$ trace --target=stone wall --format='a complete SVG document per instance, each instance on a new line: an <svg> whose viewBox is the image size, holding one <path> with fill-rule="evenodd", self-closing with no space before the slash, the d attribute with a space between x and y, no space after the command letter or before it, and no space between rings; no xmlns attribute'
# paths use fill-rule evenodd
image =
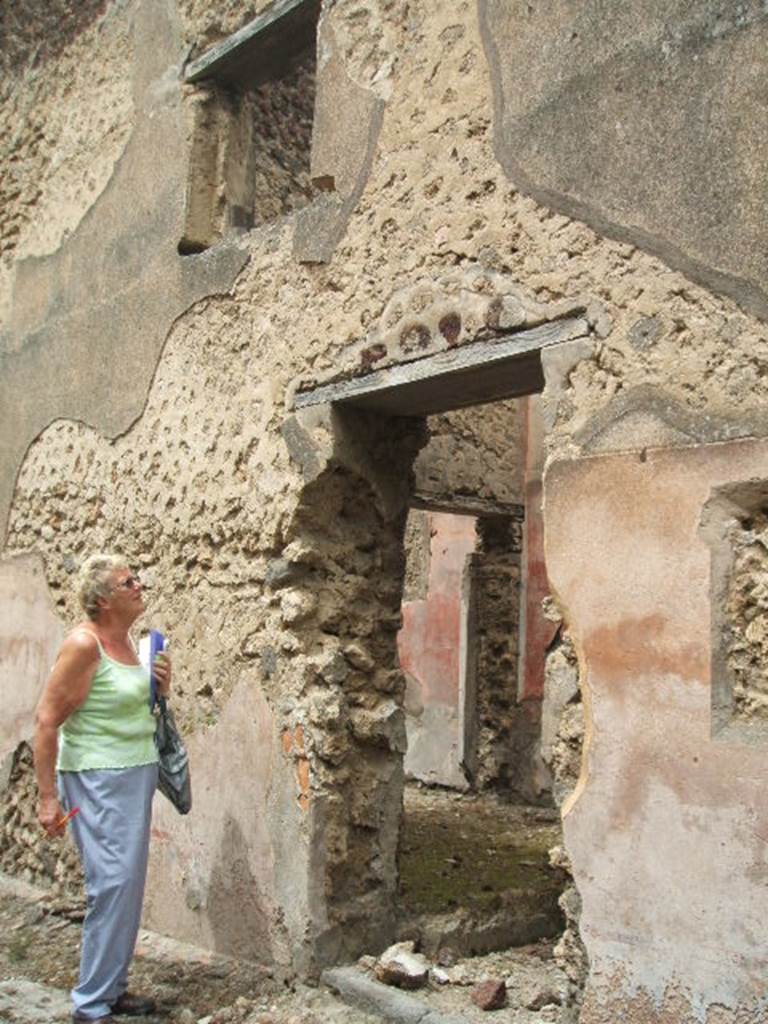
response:
<svg viewBox="0 0 768 1024"><path fill-rule="evenodd" d="M83 876L77 850L70 836L50 841L42 832L36 816L37 796L31 747L25 743L18 746L8 766L8 778L0 793L0 870L30 883L50 890L51 896L80 904L83 898Z"/></svg>
<svg viewBox="0 0 768 1024"><path fill-rule="evenodd" d="M522 505L522 475L524 459L520 403L514 400L457 410L444 414L427 417L429 440L418 456L414 468L416 493L421 497L442 503L446 508L461 507L463 501L470 509L474 498L501 505Z"/></svg>
<svg viewBox="0 0 768 1024"><path fill-rule="evenodd" d="M548 565L556 564L577 649L622 606L597 545L611 545L623 585L630 554L639 575L651 571L646 549L658 543L658 508L699 472L695 445L766 435L768 335L757 301L765 289L759 196L766 150L754 77L765 48L766 19L756 4L720 32L708 2L633 13L630 36L645 54L690 54L666 75L643 73L622 33L588 32L569 43L562 24L528 5L359 2L326 5L322 20L312 172L332 176L338 188L296 212L195 255L179 257L190 152L180 72L186 58L242 24L263 6L130 1L108 5L46 7L67 20L56 47L32 60L28 39L46 26L40 4L23 4L34 32L14 28L14 65L2 83L3 332L0 341L0 519L8 524L3 556L38 556L63 626L76 617L70 582L76 561L95 547L119 547L152 584L148 621L172 635L178 672L177 708L195 753L196 821L180 822L159 807L147 921L216 948L308 966L354 953L387 937L402 769L399 728L403 693L393 653L402 581L402 535L418 432L397 422L291 411L295 391L566 317L583 320L575 339L545 353L544 427L549 455L579 466L545 502ZM760 762L746 750L702 745L711 708L701 651L708 651L707 557L697 553L678 575L682 592L667 601L668 563L656 562L638 642L610 665L594 642L586 672L598 699L586 718L592 773L566 814L566 839L585 906L585 937L595 969L586 1021L612 1020L629 999L643 1024L661 1020L666 980L678 977L690 990L678 1020L724 1005L724 1022L754 1009L740 965L751 959L744 922L766 917L743 824L762 816ZM646 109L677 117L679 88L689 86L698 112L725 102L741 112L724 134L688 129L642 151L664 188L640 193L644 223L677 229L671 247L651 244L648 231L616 232L589 211L625 200L633 147L601 145L619 160L587 166L588 208L559 202L585 139L573 115L553 148L527 129L524 177L509 159L527 112L547 111L550 98L588 97L602 133L625 129L641 140ZM598 453L625 451L634 472L657 466L657 447L681 456L639 530L615 531L601 511L627 483L621 473L579 490ZM686 552L706 496L698 484L683 538L674 502L661 525ZM717 919L715 968L701 957L702 926L687 928L695 904L703 922ZM688 202L687 184L707 180L726 197L709 220L712 204ZM694 589L698 652L677 650ZM243 785L220 789L225 752L234 748ZM614 940L616 907L638 925L639 942ZM632 837L632 861L608 900L623 837ZM592 587L571 585L574 552L589 551L582 569ZM723 136L738 159L710 159L709 141ZM542 74L515 80L533 53ZM240 906L254 923L248 935L229 910ZM590 56L602 46L618 75ZM585 501L582 519L573 524L574 493ZM659 219L667 202L689 214ZM575 70L595 67L583 92ZM669 647L681 679L664 672ZM668 175L662 154L685 158ZM623 685L639 669L647 689ZM652 89L656 105L639 102L637 90ZM679 174L703 165L719 177ZM503 106L512 89L526 109ZM650 925L645 915L649 890L656 894ZM677 624L669 634L659 624L669 612ZM742 472L764 478L755 458ZM742 269L732 261L753 240ZM305 263L307 237L321 241ZM637 743L659 741L658 758Z"/></svg>
<svg viewBox="0 0 768 1024"><path fill-rule="evenodd" d="M539 745L538 724L538 706L518 704L519 613L520 609L520 564L523 512L520 508L516 518L478 518L478 550L471 560L471 570L475 586L477 642L477 707L478 731L473 782L480 788L494 788L531 798L535 795L531 791L532 762Z"/></svg>
<svg viewBox="0 0 768 1024"><path fill-rule="evenodd" d="M728 623L727 648L727 659L733 682L733 714L736 718L766 720L768 716L768 683L765 669L768 650L768 506L764 503L744 515L740 523L732 528L731 537L733 556L725 611Z"/></svg>

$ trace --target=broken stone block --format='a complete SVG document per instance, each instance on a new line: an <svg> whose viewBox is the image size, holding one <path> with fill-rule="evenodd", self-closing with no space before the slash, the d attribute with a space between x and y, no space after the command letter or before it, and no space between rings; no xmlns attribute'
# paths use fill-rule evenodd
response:
<svg viewBox="0 0 768 1024"><path fill-rule="evenodd" d="M531 1010L538 1011L549 1005L560 1005L562 1002L562 994L552 982L546 981L535 983L528 988L523 990L521 1001L526 1008Z"/></svg>
<svg viewBox="0 0 768 1024"><path fill-rule="evenodd" d="M498 325L501 330L509 330L524 325L526 321L526 312L521 302L516 298L512 296L504 296L501 301L498 318Z"/></svg>
<svg viewBox="0 0 768 1024"><path fill-rule="evenodd" d="M375 968L376 978L386 984L405 989L413 990L424 986L428 980L429 964L423 956L414 952L414 943L409 941L395 944L387 949L380 957Z"/></svg>
<svg viewBox="0 0 768 1024"><path fill-rule="evenodd" d="M273 590L284 588L299 579L306 573L305 567L289 561L284 558L277 558L270 561L267 566L265 576L265 584Z"/></svg>
<svg viewBox="0 0 768 1024"><path fill-rule="evenodd" d="M507 1003L507 992L505 982L494 979L490 979L480 983L473 988L470 994L471 1001L484 1011L489 1011L503 1008Z"/></svg>
<svg viewBox="0 0 768 1024"><path fill-rule="evenodd" d="M473 985L477 982L478 978L476 971L468 963L459 963L455 966L448 969L449 979L452 984L463 986L468 986Z"/></svg>
<svg viewBox="0 0 768 1024"><path fill-rule="evenodd" d="M456 964L460 957L458 952L454 949L448 946L442 946L438 951L436 959L438 964L442 967L452 967Z"/></svg>
<svg viewBox="0 0 768 1024"><path fill-rule="evenodd" d="M317 604L316 598L311 594L294 589L284 591L280 603L281 620L287 625L293 625L306 620L315 612Z"/></svg>
<svg viewBox="0 0 768 1024"><path fill-rule="evenodd" d="M347 661L355 668L364 672L369 672L375 667L375 663L372 657L364 647L358 643L349 643L343 649L343 654Z"/></svg>
<svg viewBox="0 0 768 1024"><path fill-rule="evenodd" d="M362 742L386 747L397 752L404 753L407 747L407 740L405 728L405 717L402 709L391 700L387 700L379 708L372 710L363 709L354 713L351 718L352 731L355 737Z"/></svg>

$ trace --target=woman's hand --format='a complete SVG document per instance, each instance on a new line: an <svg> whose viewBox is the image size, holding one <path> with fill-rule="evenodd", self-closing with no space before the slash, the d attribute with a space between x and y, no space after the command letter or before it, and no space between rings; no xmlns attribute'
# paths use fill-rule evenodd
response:
<svg viewBox="0 0 768 1024"><path fill-rule="evenodd" d="M54 795L39 798L38 805L38 818L46 833L49 838L57 837L63 834L65 826L61 822L65 815L57 797Z"/></svg>
<svg viewBox="0 0 768 1024"><path fill-rule="evenodd" d="M157 682L158 693L164 697L168 696L171 688L172 668L169 654L165 652L161 652L155 658L153 665L153 673Z"/></svg>

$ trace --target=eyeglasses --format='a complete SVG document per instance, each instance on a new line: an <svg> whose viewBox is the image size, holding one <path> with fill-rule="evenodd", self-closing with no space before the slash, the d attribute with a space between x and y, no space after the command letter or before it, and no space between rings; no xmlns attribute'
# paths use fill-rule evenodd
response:
<svg viewBox="0 0 768 1024"><path fill-rule="evenodd" d="M140 588L142 584L140 578L136 575L130 575L118 583L112 588L113 590L122 589L134 590Z"/></svg>

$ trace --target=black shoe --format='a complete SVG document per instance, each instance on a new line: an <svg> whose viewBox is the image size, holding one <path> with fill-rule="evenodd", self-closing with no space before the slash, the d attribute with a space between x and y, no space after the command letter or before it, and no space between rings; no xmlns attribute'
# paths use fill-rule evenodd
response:
<svg viewBox="0 0 768 1024"><path fill-rule="evenodd" d="M155 1001L149 998L124 992L111 1007L111 1013L115 1015L134 1016L144 1016L154 1014L156 1007Z"/></svg>

